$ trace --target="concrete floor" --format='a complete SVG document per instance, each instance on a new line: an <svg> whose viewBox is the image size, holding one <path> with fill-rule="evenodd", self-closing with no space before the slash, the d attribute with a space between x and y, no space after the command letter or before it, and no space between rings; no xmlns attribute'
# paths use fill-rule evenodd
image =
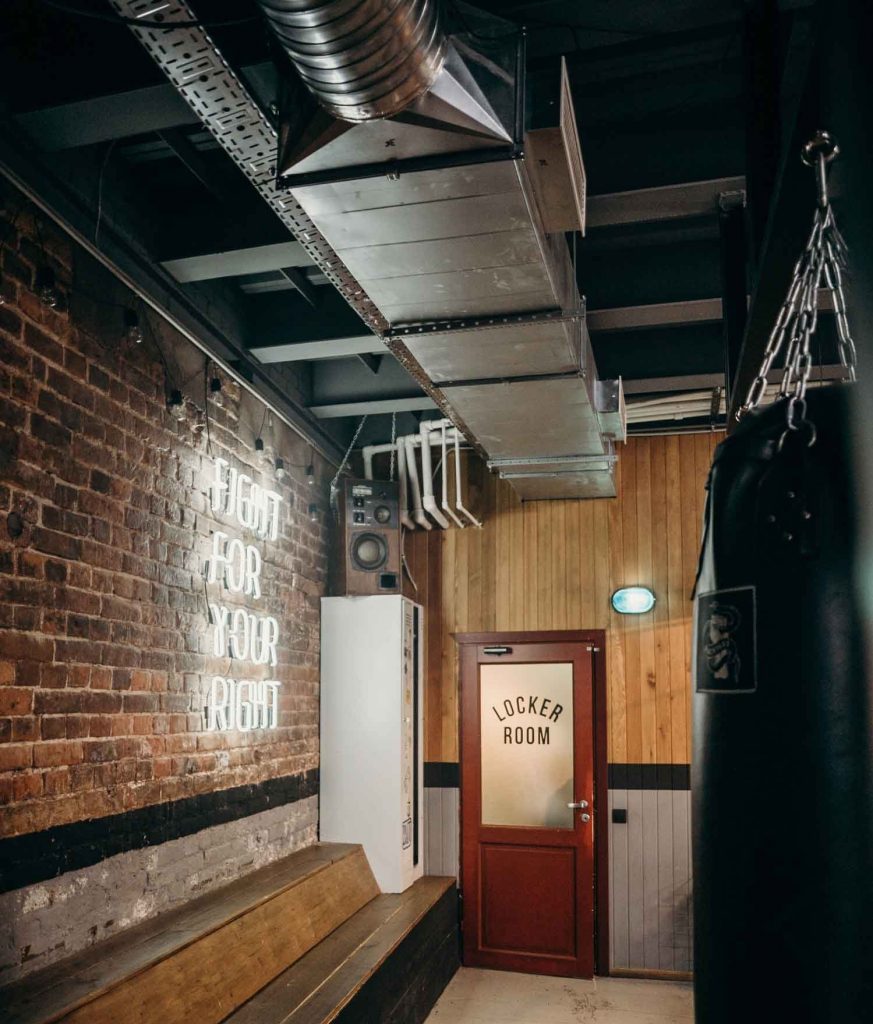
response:
<svg viewBox="0 0 873 1024"><path fill-rule="evenodd" d="M427 1020L427 1024L693 1024L692 984L613 978L597 978L591 981L461 968L446 989Z"/></svg>

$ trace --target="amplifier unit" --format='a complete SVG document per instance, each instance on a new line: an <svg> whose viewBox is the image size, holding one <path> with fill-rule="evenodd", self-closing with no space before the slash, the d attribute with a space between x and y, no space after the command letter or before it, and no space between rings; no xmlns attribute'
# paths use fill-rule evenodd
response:
<svg viewBox="0 0 873 1024"><path fill-rule="evenodd" d="M401 538L399 512L399 485L395 482L345 478L341 491L333 591L335 595L362 596L380 594L400 594L402 585L401 566Z"/></svg>

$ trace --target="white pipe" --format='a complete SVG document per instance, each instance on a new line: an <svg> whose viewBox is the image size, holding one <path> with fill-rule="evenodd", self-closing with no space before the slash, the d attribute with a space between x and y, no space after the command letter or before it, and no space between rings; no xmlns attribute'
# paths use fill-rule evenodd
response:
<svg viewBox="0 0 873 1024"><path fill-rule="evenodd" d="M416 524L427 530L431 530L432 526L425 514L422 504L417 462L415 455L414 436L408 435L403 438L405 449L407 468L411 488L412 506L412 517Z"/></svg>
<svg viewBox="0 0 873 1024"><path fill-rule="evenodd" d="M471 514L463 505L461 499L461 475L460 454L459 431L455 430L455 459L456 481L456 509L467 517L474 526L481 528L482 523Z"/></svg>
<svg viewBox="0 0 873 1024"><path fill-rule="evenodd" d="M395 445L390 443L378 445L367 445L362 448L362 452L364 467L364 473L365 479L373 479L373 459L375 455L391 451Z"/></svg>
<svg viewBox="0 0 873 1024"><path fill-rule="evenodd" d="M422 456L422 499L424 509L442 529L449 529L451 525L447 517L442 514L437 505L433 489L433 474L431 454L431 446L432 440L430 432L443 426L443 421L423 421L420 426L420 441Z"/></svg>
<svg viewBox="0 0 873 1024"><path fill-rule="evenodd" d="M448 496L448 476L447 453L447 426L451 422L443 419L441 430L441 448L442 452L441 465L442 489L442 508L447 515L451 518L460 529L464 528L465 524L455 513L450 507ZM455 431L455 437L457 437L457 431Z"/></svg>
<svg viewBox="0 0 873 1024"><path fill-rule="evenodd" d="M415 530L415 523L409 515L406 457L406 450L403 437L396 440L398 466L397 467L399 484L399 515L402 526L410 530Z"/></svg>

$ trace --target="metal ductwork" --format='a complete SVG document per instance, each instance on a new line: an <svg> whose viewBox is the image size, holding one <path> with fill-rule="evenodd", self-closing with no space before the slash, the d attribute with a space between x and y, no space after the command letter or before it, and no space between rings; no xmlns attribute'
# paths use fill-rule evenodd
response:
<svg viewBox="0 0 873 1024"><path fill-rule="evenodd" d="M284 72L278 147L270 123L183 0L165 0L162 29L131 28L221 145L349 303L475 447L524 499L614 495L614 441L624 439L625 415L620 382L598 382L565 231L584 231L585 197L584 170L565 66L556 60L550 81L525 81L524 35L512 24L457 1L439 10L434 0L258 0L292 63ZM149 0L109 0L117 11L134 21L153 12Z"/></svg>
<svg viewBox="0 0 873 1024"><path fill-rule="evenodd" d="M291 59L302 80L326 111L342 121L358 122L400 114L431 87L443 67L446 45L436 0L331 0L313 3L307 0L258 0L283 49Z"/></svg>
<svg viewBox="0 0 873 1024"><path fill-rule="evenodd" d="M443 63L427 89L391 116L363 121L360 112L342 124L326 122L322 113L301 113L300 94L291 90L285 104L277 175L391 326L382 336L411 371L436 390L496 471L509 480L524 499L614 495L614 439L624 439L624 406L620 383L605 389L598 380L564 230L584 231L584 172L565 66L556 60L550 96L538 103L546 119L526 107L524 40L512 24L463 5L458 25L451 26L447 10L445 39L435 35L422 74L432 75L438 51ZM423 15L420 2L369 1L349 9L380 10L379 29L403 13L411 23ZM330 45L334 58L348 44L344 67L368 74L347 33ZM287 49L305 84L327 106L298 50ZM324 6L294 1L294 8L320 18ZM273 11L278 0L260 0L266 11ZM353 82L349 94L365 95Z"/></svg>

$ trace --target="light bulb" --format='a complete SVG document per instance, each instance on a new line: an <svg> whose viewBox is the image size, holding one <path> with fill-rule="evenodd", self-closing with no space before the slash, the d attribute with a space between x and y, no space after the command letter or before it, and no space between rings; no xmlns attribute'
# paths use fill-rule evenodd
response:
<svg viewBox="0 0 873 1024"><path fill-rule="evenodd" d="M275 473L278 480L282 481L288 477L288 472L285 467L284 461L281 457L277 457L275 461Z"/></svg>
<svg viewBox="0 0 873 1024"><path fill-rule="evenodd" d="M186 418L186 410L184 397L179 389L173 389L170 393L167 402L168 411L180 422Z"/></svg>
<svg viewBox="0 0 873 1024"><path fill-rule="evenodd" d="M315 472L314 465L310 463L306 468L306 475L308 484L312 487L315 483Z"/></svg>
<svg viewBox="0 0 873 1024"><path fill-rule="evenodd" d="M309 519L314 522L317 522L319 518L319 509L317 504L309 504Z"/></svg>
<svg viewBox="0 0 873 1024"><path fill-rule="evenodd" d="M36 293L41 303L48 308L56 308L60 300L60 295L56 286L56 277L54 271L49 267L43 266L37 269L35 283L36 289Z"/></svg>
<svg viewBox="0 0 873 1024"><path fill-rule="evenodd" d="M223 406L223 396L221 379L216 376L210 379L209 386L209 395L213 402L218 406Z"/></svg>
<svg viewBox="0 0 873 1024"><path fill-rule="evenodd" d="M141 344L144 338L138 315L136 311L128 308L124 310L123 320L125 340L135 344Z"/></svg>

